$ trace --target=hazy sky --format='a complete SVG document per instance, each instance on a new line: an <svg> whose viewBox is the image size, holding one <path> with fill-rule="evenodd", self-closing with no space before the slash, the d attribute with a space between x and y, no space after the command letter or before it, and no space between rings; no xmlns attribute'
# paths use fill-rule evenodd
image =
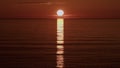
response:
<svg viewBox="0 0 120 68"><path fill-rule="evenodd" d="M68 16L72 17L87 18L120 18L120 0L0 0L0 18L35 18L54 17L52 16L56 15L56 11L59 9L63 9L65 11L65 15Z"/></svg>

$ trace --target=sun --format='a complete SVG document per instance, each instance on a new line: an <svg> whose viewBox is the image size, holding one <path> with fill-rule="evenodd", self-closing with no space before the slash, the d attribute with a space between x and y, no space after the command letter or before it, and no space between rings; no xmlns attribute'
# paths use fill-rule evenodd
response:
<svg viewBox="0 0 120 68"><path fill-rule="evenodd" d="M64 15L64 11L60 9L57 11L57 15L59 16L63 16Z"/></svg>

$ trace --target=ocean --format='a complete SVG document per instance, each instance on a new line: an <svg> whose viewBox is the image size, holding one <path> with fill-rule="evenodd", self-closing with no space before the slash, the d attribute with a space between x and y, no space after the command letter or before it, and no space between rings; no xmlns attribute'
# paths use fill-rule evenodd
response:
<svg viewBox="0 0 120 68"><path fill-rule="evenodd" d="M0 68L120 68L120 53L119 55L120 49L120 19L67 19L59 18L57 19L0 19Z"/></svg>

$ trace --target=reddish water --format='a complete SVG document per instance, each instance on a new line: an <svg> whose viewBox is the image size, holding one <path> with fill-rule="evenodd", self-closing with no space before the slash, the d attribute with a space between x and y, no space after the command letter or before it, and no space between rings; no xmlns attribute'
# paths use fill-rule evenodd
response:
<svg viewBox="0 0 120 68"><path fill-rule="evenodd" d="M0 67L3 68L56 68L56 67L58 63L65 68L120 68L120 53L119 55L120 49L120 20L118 19L65 19L64 22L64 28L63 32L64 36L64 43L60 44L57 43L57 20L53 19L6 19L2 20L1 18L0 23ZM57 50L57 45L58 47L59 48L64 48L60 51L64 51L64 53L60 52L57 55L57 51L61 49L58 49ZM63 36L60 32L59 36ZM58 45L63 45L61 46Z"/></svg>

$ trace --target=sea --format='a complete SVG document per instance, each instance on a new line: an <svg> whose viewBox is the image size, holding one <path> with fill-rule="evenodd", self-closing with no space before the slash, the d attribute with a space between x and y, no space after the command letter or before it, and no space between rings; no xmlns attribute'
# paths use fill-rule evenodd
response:
<svg viewBox="0 0 120 68"><path fill-rule="evenodd" d="M58 18L54 19L0 19L0 68L120 68L120 19L71 19Z"/></svg>

